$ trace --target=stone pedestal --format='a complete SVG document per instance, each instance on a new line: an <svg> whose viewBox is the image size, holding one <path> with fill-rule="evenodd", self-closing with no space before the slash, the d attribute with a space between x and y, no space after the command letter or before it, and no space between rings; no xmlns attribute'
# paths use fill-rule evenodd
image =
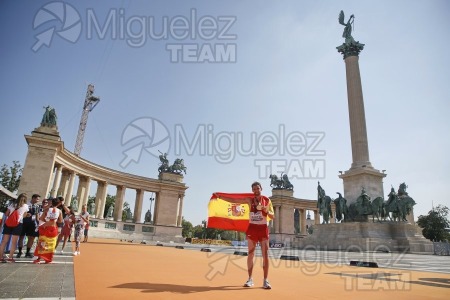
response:
<svg viewBox="0 0 450 300"><path fill-rule="evenodd" d="M313 234L303 239L294 239L293 246L302 249L330 250L347 251L362 251L397 252L433 254L433 246L432 242L426 239L419 233L416 226L411 224L391 222L382 223L360 222L349 223L313 225Z"/></svg>
<svg viewBox="0 0 450 300"><path fill-rule="evenodd" d="M36 193L46 198L50 189L50 185L53 172L55 158L59 149L63 148L63 145L56 126L49 127L41 126L33 131L31 135L25 136L28 146L28 151L18 191L18 194L23 193L27 193L29 197Z"/></svg>
<svg viewBox="0 0 450 300"><path fill-rule="evenodd" d="M171 173L167 172L162 172L160 173L159 174L158 179L163 180L171 181L176 182L183 182L183 176L180 174Z"/></svg>
<svg viewBox="0 0 450 300"><path fill-rule="evenodd" d="M383 178L387 175L373 168L363 167L358 168L350 169L343 174L338 176L343 180L344 190L344 196L347 201L347 205L350 206L350 204L354 203L361 194L362 187L364 187L366 194L370 196L372 200L378 197L384 197Z"/></svg>
<svg viewBox="0 0 450 300"><path fill-rule="evenodd" d="M293 190L281 189L272 189L272 197L278 197L276 196L287 197L293 197Z"/></svg>

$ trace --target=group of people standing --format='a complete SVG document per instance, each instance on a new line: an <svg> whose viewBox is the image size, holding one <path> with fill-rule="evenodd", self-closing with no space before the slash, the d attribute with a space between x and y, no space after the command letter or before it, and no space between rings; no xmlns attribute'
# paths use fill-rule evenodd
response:
<svg viewBox="0 0 450 300"><path fill-rule="evenodd" d="M82 210L80 214L76 215L72 207L65 205L65 201L63 197L45 199L40 203L40 195L34 194L27 204L27 196L24 192L14 200L10 202L5 215L13 221L9 222L3 222L3 234L2 241L0 245L0 262L15 262L14 253L17 246L18 252L15 258L20 258L23 254L23 247L25 235L29 238L27 240L25 257L30 258L37 258L32 262L36 264L42 263L51 263L57 247L61 241L63 242L61 252L64 253L64 249L71 236L73 227L75 230L75 251L72 255L80 255L80 244L83 233L83 229L89 225L89 214L86 209L86 205L82 205ZM9 257L4 258L4 251L10 239L11 238ZM38 239L33 255L31 251L36 238ZM85 232L85 241L87 241L87 232Z"/></svg>

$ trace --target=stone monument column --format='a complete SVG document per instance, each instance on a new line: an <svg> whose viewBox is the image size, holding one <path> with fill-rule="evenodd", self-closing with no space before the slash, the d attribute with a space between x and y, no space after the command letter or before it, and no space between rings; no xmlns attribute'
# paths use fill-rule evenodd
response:
<svg viewBox="0 0 450 300"><path fill-rule="evenodd" d="M55 198L55 197L59 196L57 194L57 192L59 188L60 183L62 174L62 165L57 165L56 168L55 176L54 177L53 186L51 192L51 197Z"/></svg>
<svg viewBox="0 0 450 300"><path fill-rule="evenodd" d="M94 213L96 218L100 219L104 219L104 211L106 202L107 190L107 182L103 181L98 181L97 184L97 188L95 204L95 211Z"/></svg>
<svg viewBox="0 0 450 300"><path fill-rule="evenodd" d="M114 210L114 220L117 221L122 221L122 217L123 207L124 198L125 190L126 190L124 186L118 185L119 186L116 186L117 190L116 192L116 196Z"/></svg>
<svg viewBox="0 0 450 300"><path fill-rule="evenodd" d="M301 209L300 212L300 221L301 229L300 233L303 235L305 235L307 234L306 221L306 209Z"/></svg>
<svg viewBox="0 0 450 300"><path fill-rule="evenodd" d="M177 225L178 227L182 227L182 216L183 206L184 194L180 194L179 197L179 207L177 221Z"/></svg>
<svg viewBox="0 0 450 300"><path fill-rule="evenodd" d="M345 43L336 48L343 56L346 67L347 88L350 130L351 137L352 163L350 169L339 176L343 180L344 188L344 196L347 200L349 205L355 202L361 193L361 189L364 187L368 195L373 199L380 196L383 197L383 179L386 175L378 170L374 169L370 163L364 105L360 72L359 67L359 54L363 49L365 45L353 40L349 31Z"/></svg>
<svg viewBox="0 0 450 300"><path fill-rule="evenodd" d="M40 195L44 198L47 197L52 176L54 169L54 164L57 153L59 151L63 148L63 145L56 126L41 126L35 129L30 135L26 135L25 138L28 144L28 152L26 158L18 191L18 194L23 193L27 193L29 197L35 193Z"/></svg>
<svg viewBox="0 0 450 300"><path fill-rule="evenodd" d="M86 176L79 176L79 180L77 192L77 198L79 202L78 208L80 212L83 205L87 205L90 188L90 178Z"/></svg>
<svg viewBox="0 0 450 300"><path fill-rule="evenodd" d="M63 169L62 171L62 175L60 183L57 194L57 196L60 196L65 197L66 192L69 184L70 173L67 169ZM66 205L68 205L68 199L64 198L65 200Z"/></svg>
<svg viewBox="0 0 450 300"><path fill-rule="evenodd" d="M143 204L144 190L140 189L137 189L136 192L136 198L134 210L134 223L141 223L142 206Z"/></svg>
<svg viewBox="0 0 450 300"><path fill-rule="evenodd" d="M320 224L320 214L318 210L314 210L314 224L316 225Z"/></svg>
<svg viewBox="0 0 450 300"><path fill-rule="evenodd" d="M69 207L71 204L73 191L75 179L75 172L71 171L70 174L69 184L68 188L64 197L65 197L65 201Z"/></svg>

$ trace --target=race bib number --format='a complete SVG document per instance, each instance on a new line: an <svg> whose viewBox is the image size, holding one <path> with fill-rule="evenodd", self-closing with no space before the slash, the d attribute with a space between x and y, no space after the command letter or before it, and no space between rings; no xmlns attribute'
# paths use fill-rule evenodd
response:
<svg viewBox="0 0 450 300"><path fill-rule="evenodd" d="M267 224L266 218L262 215L262 211L259 211L255 212L250 212L250 223L253 224Z"/></svg>

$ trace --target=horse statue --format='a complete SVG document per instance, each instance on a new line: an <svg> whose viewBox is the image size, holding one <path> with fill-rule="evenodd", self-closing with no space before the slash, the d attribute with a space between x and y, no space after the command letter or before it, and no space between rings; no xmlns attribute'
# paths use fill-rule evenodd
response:
<svg viewBox="0 0 450 300"><path fill-rule="evenodd" d="M274 189L282 189L283 185L283 180L279 179L278 179L277 175L273 174L272 173L269 177L271 180L270 186Z"/></svg>
<svg viewBox="0 0 450 300"><path fill-rule="evenodd" d="M377 217L377 221L380 223L384 215L384 201L383 197L377 197L371 202L372 212L372 219L374 223L374 218Z"/></svg>
<svg viewBox="0 0 450 300"><path fill-rule="evenodd" d="M169 162L167 158L167 153L163 153L159 151L161 154L159 156L160 161L160 165L158 169L158 171L159 173L164 172L168 172L169 170Z"/></svg>
<svg viewBox="0 0 450 300"><path fill-rule="evenodd" d="M175 173L177 174L181 174L183 171L185 175L186 173L186 169L187 169L184 165L184 160L182 159L176 158L172 166L169 167L169 172Z"/></svg>
<svg viewBox="0 0 450 300"><path fill-rule="evenodd" d="M341 193L338 192L336 193L340 196L334 200L333 201L336 207L335 218L336 216L337 221L340 221L347 218L348 216L348 212L347 201L346 199L342 197Z"/></svg>
<svg viewBox="0 0 450 300"><path fill-rule="evenodd" d="M359 196L358 196L357 200L348 207L348 213L349 217L348 219L352 221L365 221L365 218L363 216L367 215L371 215L373 211L372 206L370 199L370 198L367 194L364 187L362 187L361 195Z"/></svg>
<svg viewBox="0 0 450 300"><path fill-rule="evenodd" d="M285 175L282 175L282 180L284 189L291 190L293 190L293 186L291 182L289 180L287 174L283 174Z"/></svg>
<svg viewBox="0 0 450 300"><path fill-rule="evenodd" d="M395 217L399 215L400 209L399 205L400 205L398 196L393 187L391 187L391 191L388 195L388 199L384 204L384 210L385 216L384 218L388 217L392 221L396 219ZM392 212L392 216L391 218L391 214Z"/></svg>
<svg viewBox="0 0 450 300"><path fill-rule="evenodd" d="M398 195L399 203L399 218L403 221L407 222L406 216L410 214L413 208L413 207L416 203L408 194L406 191L407 186L405 183L401 183L399 187L397 197Z"/></svg>
<svg viewBox="0 0 450 300"><path fill-rule="evenodd" d="M362 187L361 194L357 199L356 202L357 212L358 210L359 215L368 215L372 214L372 208L370 200L371 200L370 196L368 196L366 192L364 187Z"/></svg>
<svg viewBox="0 0 450 300"><path fill-rule="evenodd" d="M317 206L319 209L319 214L321 214L323 218L323 220L322 224L328 224L330 219L331 217L332 219L331 203L332 201L330 197L326 195L324 189L320 186L320 182L318 182L318 201Z"/></svg>

